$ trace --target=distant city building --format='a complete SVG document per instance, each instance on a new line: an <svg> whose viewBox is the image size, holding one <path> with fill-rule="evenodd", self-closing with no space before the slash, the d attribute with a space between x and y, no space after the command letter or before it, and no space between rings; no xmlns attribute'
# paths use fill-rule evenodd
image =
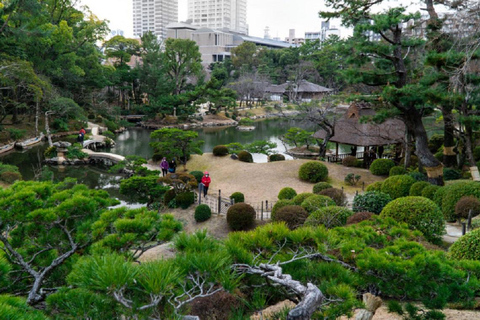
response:
<svg viewBox="0 0 480 320"><path fill-rule="evenodd" d="M296 38L295 35L295 29L289 29L289 37L285 38L285 41L291 44L296 45L300 45L304 43L305 43L305 38Z"/></svg>
<svg viewBox="0 0 480 320"><path fill-rule="evenodd" d="M242 34L248 34L247 15L247 0L188 0L188 20L191 24L203 27L226 31L236 32Z"/></svg>
<svg viewBox="0 0 480 320"><path fill-rule="evenodd" d="M266 26L264 30L264 39L271 39L271 37L269 33L269 29L270 30L268 26Z"/></svg>
<svg viewBox="0 0 480 320"><path fill-rule="evenodd" d="M133 32L134 36L140 37L145 33L149 31L153 32L158 38L165 39L167 35L166 25L179 21L178 20L178 0L133 0Z"/></svg>
<svg viewBox="0 0 480 320"><path fill-rule="evenodd" d="M322 21L321 24L321 30L319 31L309 32L305 32L305 41L311 41L318 40L322 42L326 40L331 36L334 35L340 37L340 30L334 26L330 27L330 22L328 21Z"/></svg>

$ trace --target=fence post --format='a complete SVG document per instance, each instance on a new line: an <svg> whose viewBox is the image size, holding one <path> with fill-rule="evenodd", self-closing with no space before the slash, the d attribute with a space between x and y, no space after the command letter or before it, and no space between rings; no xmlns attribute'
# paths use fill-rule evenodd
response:
<svg viewBox="0 0 480 320"><path fill-rule="evenodd" d="M465 235L466 233L466 223L464 222L461 223L462 227L462 235Z"/></svg>
<svg viewBox="0 0 480 320"><path fill-rule="evenodd" d="M261 203L261 221L263 221L263 200Z"/></svg>
<svg viewBox="0 0 480 320"><path fill-rule="evenodd" d="M221 191L219 188L218 199L218 214L222 213L221 212Z"/></svg>
<svg viewBox="0 0 480 320"><path fill-rule="evenodd" d="M203 192L202 188L203 184L200 183L198 186L198 204L201 204L201 200L202 190Z"/></svg>

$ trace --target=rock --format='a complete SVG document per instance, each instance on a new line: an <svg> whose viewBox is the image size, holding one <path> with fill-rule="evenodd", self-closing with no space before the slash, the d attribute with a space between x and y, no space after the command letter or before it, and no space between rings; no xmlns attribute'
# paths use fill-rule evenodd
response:
<svg viewBox="0 0 480 320"><path fill-rule="evenodd" d="M238 160L238 158L237 154L233 153L234 154L231 154L230 158L234 160Z"/></svg>

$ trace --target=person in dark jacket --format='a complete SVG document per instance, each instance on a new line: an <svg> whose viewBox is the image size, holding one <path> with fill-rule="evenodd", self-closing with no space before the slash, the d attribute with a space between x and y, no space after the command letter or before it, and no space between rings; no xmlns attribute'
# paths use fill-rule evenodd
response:
<svg viewBox="0 0 480 320"><path fill-rule="evenodd" d="M203 188L204 198L207 195L208 189L211 182L211 179L208 172L206 171L205 170L204 175L201 180L201 183L203 184Z"/></svg>
<svg viewBox="0 0 480 320"><path fill-rule="evenodd" d="M169 164L165 157L164 156L160 164L160 166L162 171L162 175L165 176L167 175L169 167Z"/></svg>
<svg viewBox="0 0 480 320"><path fill-rule="evenodd" d="M173 158L168 164L169 166L168 171L171 173L175 173L176 171L177 164L176 163L175 158Z"/></svg>

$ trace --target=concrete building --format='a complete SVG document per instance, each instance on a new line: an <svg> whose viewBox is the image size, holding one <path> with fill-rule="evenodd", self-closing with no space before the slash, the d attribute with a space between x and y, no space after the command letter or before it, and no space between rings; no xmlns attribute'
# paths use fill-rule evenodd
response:
<svg viewBox="0 0 480 320"><path fill-rule="evenodd" d="M178 20L178 0L133 0L133 32L134 36L140 37L148 31L152 31L158 38L166 39L167 35L166 25L179 21Z"/></svg>
<svg viewBox="0 0 480 320"><path fill-rule="evenodd" d="M191 24L203 27L225 31L229 31L247 35L248 34L247 15L247 0L188 0L188 20Z"/></svg>
<svg viewBox="0 0 480 320"><path fill-rule="evenodd" d="M300 45L304 43L305 43L305 38L296 38L295 35L295 29L289 29L289 37L285 38L285 41L291 44L296 45Z"/></svg>
<svg viewBox="0 0 480 320"><path fill-rule="evenodd" d="M322 21L321 24L321 30L319 31L309 32L305 32L305 41L311 41L318 40L322 42L326 40L331 36L334 35L340 37L340 30L334 26L330 27L330 22L328 21Z"/></svg>

